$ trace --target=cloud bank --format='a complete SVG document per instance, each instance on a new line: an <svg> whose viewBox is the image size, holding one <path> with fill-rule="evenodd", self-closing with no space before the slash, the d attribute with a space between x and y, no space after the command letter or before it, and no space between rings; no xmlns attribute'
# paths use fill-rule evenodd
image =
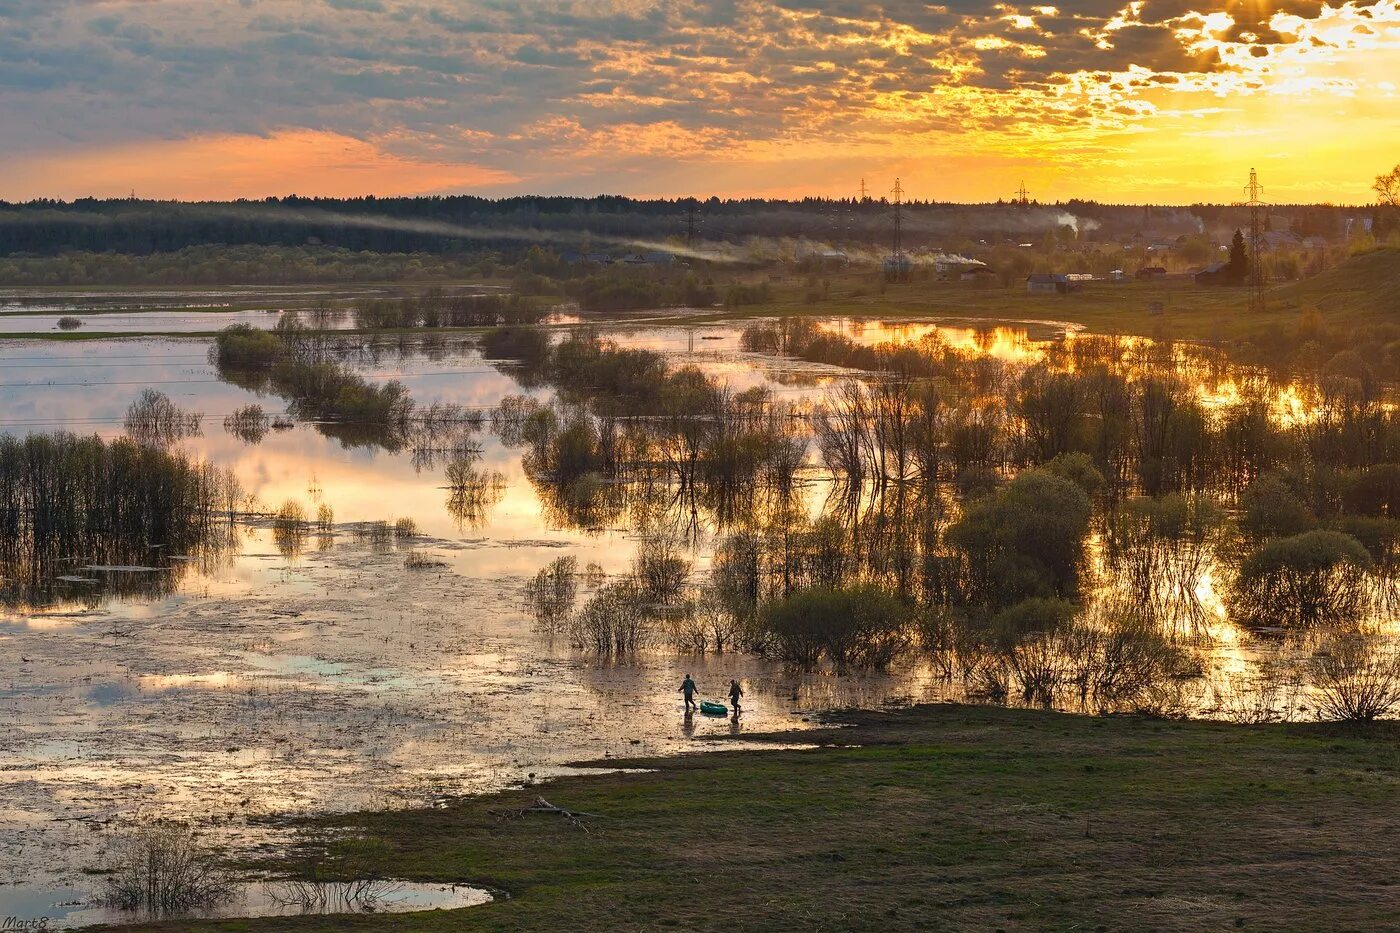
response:
<svg viewBox="0 0 1400 933"><path fill-rule="evenodd" d="M1400 0L1197 2L1193 0L1079 0L1057 5L789 0L522 0L0 0L0 197L142 194L187 197L460 191L663 194L850 194L864 175L878 194L899 174L913 195L948 199L1007 197L1024 176L1041 197L1091 196L1114 200L1229 199L1254 163L1282 196L1364 201L1368 177L1394 161L1400 64Z"/></svg>

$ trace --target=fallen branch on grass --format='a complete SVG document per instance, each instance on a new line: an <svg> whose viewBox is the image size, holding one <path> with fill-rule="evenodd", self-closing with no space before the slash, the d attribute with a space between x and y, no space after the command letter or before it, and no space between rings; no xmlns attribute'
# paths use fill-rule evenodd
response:
<svg viewBox="0 0 1400 933"><path fill-rule="evenodd" d="M530 813L545 813L558 815L563 817L571 823L587 832L592 832L591 827L584 821L588 819L599 819L600 815L577 811L573 811L553 804L541 797L537 797L534 804L531 806L505 812L504 816L518 818Z"/></svg>

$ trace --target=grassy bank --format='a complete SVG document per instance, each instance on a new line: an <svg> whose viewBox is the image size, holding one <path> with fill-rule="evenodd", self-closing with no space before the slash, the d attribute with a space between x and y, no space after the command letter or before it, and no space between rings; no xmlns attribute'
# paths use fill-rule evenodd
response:
<svg viewBox="0 0 1400 933"><path fill-rule="evenodd" d="M168 925L166 929L238 930L799 929L1320 929L1375 929L1393 922L1400 757L1395 731L1381 726L1359 733L1324 727L1171 723L1138 718L1095 718L993 708L934 706L893 713L853 713L846 728L803 735L823 748L712 754L637 763L654 771L564 779L532 790L461 801L446 809L362 815L333 821L386 842L393 874L410 879L474 882L511 895L479 909L397 916L287 919ZM541 794L560 806L597 815L586 832L551 814L511 815Z"/></svg>
<svg viewBox="0 0 1400 933"><path fill-rule="evenodd" d="M1091 283L1070 294L1028 294L1022 282L1009 287L941 282L928 278L901 284L884 284L875 272L845 270L816 275L819 285L812 285L812 276L786 275L774 280L772 302L728 310L722 317L769 316L777 314L900 318L926 316L1004 320L1049 320L1076 323L1093 332L1193 340L1230 341L1282 330L1295 331L1304 313L1316 309L1326 326L1341 329L1395 323L1396 298L1400 293L1400 250L1382 248L1353 258L1333 269L1300 282L1269 288L1264 312L1249 311L1247 288L1198 285L1187 276L1153 282Z"/></svg>

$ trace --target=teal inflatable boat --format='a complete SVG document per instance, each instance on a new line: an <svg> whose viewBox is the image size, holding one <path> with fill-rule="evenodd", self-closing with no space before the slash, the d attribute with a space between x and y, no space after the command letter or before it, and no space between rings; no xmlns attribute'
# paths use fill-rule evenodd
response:
<svg viewBox="0 0 1400 933"><path fill-rule="evenodd" d="M700 710L702 714L716 716L727 716L729 713L729 709L725 704L708 701L702 701L700 704Z"/></svg>

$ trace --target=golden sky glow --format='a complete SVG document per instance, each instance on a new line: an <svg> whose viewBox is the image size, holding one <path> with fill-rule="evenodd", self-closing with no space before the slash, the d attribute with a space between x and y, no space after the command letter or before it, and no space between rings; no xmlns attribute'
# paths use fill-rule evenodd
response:
<svg viewBox="0 0 1400 933"><path fill-rule="evenodd" d="M612 192L640 195L850 195L864 175L878 194L898 173L912 197L975 201L1009 196L1023 177L1037 197L1138 201L1234 201L1250 165L1259 167L1272 201L1367 202L1371 178L1400 159L1400 0L1332 4L1310 0L1083 0L1059 5L788 0L520 0L102 0L0 0L0 197L112 195L217 199L272 194Z"/></svg>

